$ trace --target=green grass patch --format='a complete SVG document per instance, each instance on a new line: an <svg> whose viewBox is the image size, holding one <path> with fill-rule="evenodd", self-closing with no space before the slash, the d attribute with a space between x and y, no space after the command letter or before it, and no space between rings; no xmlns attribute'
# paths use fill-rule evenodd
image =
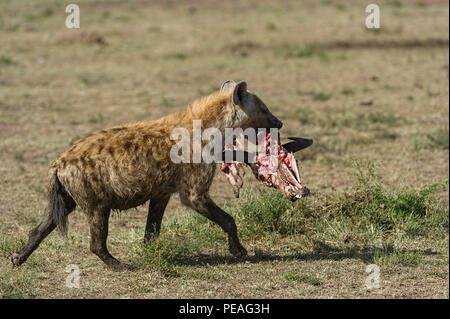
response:
<svg viewBox="0 0 450 319"><path fill-rule="evenodd" d="M10 66L15 64L15 63L10 57L4 56L0 56L0 65L6 66Z"/></svg>
<svg viewBox="0 0 450 319"><path fill-rule="evenodd" d="M355 93L353 89L348 88L344 88L341 90L341 94L346 95L353 95Z"/></svg>
<svg viewBox="0 0 450 319"><path fill-rule="evenodd" d="M357 183L353 186L351 190L333 196L327 200L325 206L328 214L335 217L340 216L346 216L352 218L362 226L370 226L379 228L383 233L395 231L407 224L417 224L426 223L427 216L432 215L435 210L435 199L434 195L440 190L445 190L445 184L436 184L415 189L411 187L406 187L393 191L389 191L384 188L381 180L375 173L375 166L372 162L363 166L355 160L354 164L356 171L355 175L357 179Z"/></svg>
<svg viewBox="0 0 450 319"><path fill-rule="evenodd" d="M0 237L0 256L7 258L8 258L16 251L22 248L26 243L25 239L21 238L19 239L15 239L9 238L6 236L2 234Z"/></svg>
<svg viewBox="0 0 450 319"><path fill-rule="evenodd" d="M173 52L175 53L170 53L164 56L166 58L164 59L174 60L178 60L183 61L187 59L188 57L187 55L181 52Z"/></svg>
<svg viewBox="0 0 450 319"><path fill-rule="evenodd" d="M375 139L380 140L395 140L400 136L396 133L394 132L384 131L385 130L378 132L375 133Z"/></svg>
<svg viewBox="0 0 450 319"><path fill-rule="evenodd" d="M269 31L273 31L277 30L277 25L274 23L271 22L267 23L265 27L267 31L268 30Z"/></svg>
<svg viewBox="0 0 450 319"><path fill-rule="evenodd" d="M33 294L29 284L34 280L26 273L22 273L12 276L8 276L0 280L0 299L4 298L5 299L17 299L32 298Z"/></svg>
<svg viewBox="0 0 450 319"><path fill-rule="evenodd" d="M419 251L412 251L393 249L376 249L374 256L374 263L380 266L390 267L397 266L401 266L416 267L420 266L423 262L424 258L424 253Z"/></svg>
<svg viewBox="0 0 450 319"><path fill-rule="evenodd" d="M313 97L314 100L317 101L325 101L329 100L332 96L331 94L321 93L322 92L315 94Z"/></svg>
<svg viewBox="0 0 450 319"><path fill-rule="evenodd" d="M169 236L163 236L158 238L152 238L149 243L138 243L135 251L134 266L147 270L156 271L166 276L177 276L179 275L176 270L177 261L186 257L186 247L182 245L183 240L179 238L179 239L170 238Z"/></svg>
<svg viewBox="0 0 450 319"><path fill-rule="evenodd" d="M449 148L449 130L446 126L445 128L440 128L436 130L432 133L427 135L429 142L428 144L429 148L440 149L448 150Z"/></svg>
<svg viewBox="0 0 450 319"><path fill-rule="evenodd" d="M375 173L376 166L372 163L362 163L354 161L356 183L345 191L321 197L315 196L292 203L283 197L280 192L270 189L261 189L259 193L245 190L242 195L234 214L238 224L238 229L245 238L253 240L270 237L271 232L284 236L304 233L317 239L332 239L350 241L358 243L366 243L376 239L381 239L385 236L397 236L401 234L412 237L433 235L445 233L445 228L448 224L448 210L442 209L436 198L438 192L448 191L448 183L435 184L418 188L408 187L403 187L394 191L388 190L383 186L383 182Z"/></svg>
<svg viewBox="0 0 450 319"><path fill-rule="evenodd" d="M237 208L236 217L241 232L245 237L258 238L268 232L276 232L282 234L289 234L295 232L295 226L289 222L289 215L288 210L293 208L292 203L283 196L281 192L270 189L261 189L256 193L248 189L244 189L242 196Z"/></svg>
<svg viewBox="0 0 450 319"><path fill-rule="evenodd" d="M361 245L370 244L388 237L446 236L448 232L448 213L436 199L438 192L448 191L448 183L436 184L417 188L403 187L393 191L386 189L381 179L375 174L376 166L371 162L361 163L355 160L355 183L347 190L326 196L314 196L291 203L278 190L259 187L255 189L244 188L237 203L227 209L235 218L239 233L243 242L264 243L276 242L285 238L296 238L305 236L314 242L331 241ZM157 271L167 275L176 275L178 265L186 263L195 264L194 259L201 254L222 256L227 253L227 238L222 229L201 215L193 212L184 218L170 218L163 226L162 237L153 240L148 244L139 244L136 249L136 267ZM407 261L408 256L400 255L396 257L402 263L414 263Z"/></svg>
<svg viewBox="0 0 450 319"><path fill-rule="evenodd" d="M311 285L318 286L322 284L322 279L311 275L305 274L299 274L296 272L289 272L284 274L284 279L288 280L289 281L294 281L306 283Z"/></svg>
<svg viewBox="0 0 450 319"><path fill-rule="evenodd" d="M297 47L293 46L293 47L290 46L278 49L275 52L275 56L277 56L285 58L303 58L318 57L324 60L328 60L328 57L324 51L316 47L311 45L306 45L308 46Z"/></svg>

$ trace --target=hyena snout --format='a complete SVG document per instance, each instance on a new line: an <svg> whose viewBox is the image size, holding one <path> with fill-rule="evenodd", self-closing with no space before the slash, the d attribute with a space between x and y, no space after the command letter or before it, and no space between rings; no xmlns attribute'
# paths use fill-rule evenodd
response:
<svg viewBox="0 0 450 319"><path fill-rule="evenodd" d="M276 118L273 124L273 127L279 129L281 129L283 125L283 122L277 119Z"/></svg>
<svg viewBox="0 0 450 319"><path fill-rule="evenodd" d="M273 115L271 113L270 117L266 118L266 128L274 128L281 129L283 125L283 122Z"/></svg>
<svg viewBox="0 0 450 319"><path fill-rule="evenodd" d="M274 128L281 129L283 125L283 122L279 119L271 112L265 107L262 111L262 116L264 120L263 121L265 122L266 128Z"/></svg>

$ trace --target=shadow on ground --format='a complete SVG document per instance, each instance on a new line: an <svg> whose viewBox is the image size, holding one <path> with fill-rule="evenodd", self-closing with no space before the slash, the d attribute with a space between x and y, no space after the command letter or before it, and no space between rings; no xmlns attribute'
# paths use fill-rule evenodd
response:
<svg viewBox="0 0 450 319"><path fill-rule="evenodd" d="M213 254L200 254L188 258L184 257L176 260L174 264L191 266L196 265L214 265L229 264L250 263L255 264L263 262L280 261L278 262L295 261L307 261L328 260L337 261L347 259L358 259L367 264L373 264L377 253L388 254L393 253L404 254L402 253L429 255L439 255L441 254L431 249L420 250L422 249L396 249L390 246L383 248L372 246L366 246L364 247L356 246L349 248L339 248L328 245L322 242L315 242L317 248L314 251L306 253L300 253L286 254L274 252L275 253L258 253L254 255L250 255L243 258L235 258L231 255Z"/></svg>

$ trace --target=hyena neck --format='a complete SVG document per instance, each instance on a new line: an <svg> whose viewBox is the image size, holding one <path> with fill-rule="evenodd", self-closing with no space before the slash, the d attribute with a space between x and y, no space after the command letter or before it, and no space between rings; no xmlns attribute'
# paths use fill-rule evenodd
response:
<svg viewBox="0 0 450 319"><path fill-rule="evenodd" d="M217 128L224 133L226 127L235 127L236 117L235 107L231 101L231 97L232 91L228 90L224 91L218 91L196 100L188 105L186 110L173 113L153 121L145 121L141 122L143 126L151 131L163 126L166 132L170 132L176 128L184 128L192 134L194 127L194 121L201 121L201 129L204 130L207 128Z"/></svg>
<svg viewBox="0 0 450 319"><path fill-rule="evenodd" d="M232 91L228 90L218 91L194 101L188 107L184 114L185 121L191 123L195 120L202 120L202 129L214 127L223 130L227 127L233 127L234 112L235 114L234 107L231 101L231 97Z"/></svg>

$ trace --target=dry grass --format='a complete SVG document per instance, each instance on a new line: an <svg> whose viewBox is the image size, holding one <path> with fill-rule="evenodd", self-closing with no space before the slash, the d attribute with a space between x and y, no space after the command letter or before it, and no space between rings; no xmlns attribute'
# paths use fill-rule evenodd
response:
<svg viewBox="0 0 450 319"><path fill-rule="evenodd" d="M29 229L39 218L45 205L45 190L48 164L74 140L96 129L139 120L156 118L183 108L192 100L217 89L225 79L248 80L249 89L257 93L284 123L282 136L314 137L315 144L301 154L303 180L319 200L338 194L353 183L351 162L354 158L375 162L386 189L395 193L404 186L418 187L448 181L449 173L448 133L449 99L448 1L381 1L381 29L376 32L364 29L365 3L361 1L172 1L97 2L89 0L76 1L81 10L81 30L69 30L64 27L65 7L58 1L8 0L0 4L0 297L29 298L177 298L181 297L312 298L448 298L448 190L435 192L437 209L447 221L447 230L437 232L431 221L416 227L425 234L409 235L401 231L369 237L370 229L360 236L342 236L353 232L339 217L326 219L329 224L310 222L323 230L321 237L311 229L299 234L259 233L247 234L240 228L250 255L246 260L235 260L227 255L225 237L217 228L181 207L176 196L170 202L163 226L165 232L156 247L141 248L146 214L146 206L112 217L108 244L113 255L138 266L136 272L112 273L88 250L88 226L79 209L70 216L69 240L64 240L55 231L21 268L11 269L7 256L24 242ZM222 175L213 184L213 196L220 205L235 213L240 206ZM367 263L377 263L381 268L381 289L367 290L364 284ZM65 288L65 266L78 264L82 272L80 289ZM260 189L249 176L246 184Z"/></svg>

